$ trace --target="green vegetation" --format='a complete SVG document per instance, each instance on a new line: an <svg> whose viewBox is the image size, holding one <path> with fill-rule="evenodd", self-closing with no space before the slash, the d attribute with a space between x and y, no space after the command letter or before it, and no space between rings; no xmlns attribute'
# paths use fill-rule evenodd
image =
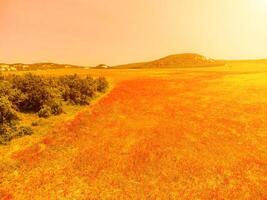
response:
<svg viewBox="0 0 267 200"><path fill-rule="evenodd" d="M90 103L91 100L95 95L97 91L98 85L98 81L89 76L83 79L81 79L76 75L67 75L69 76L65 76L61 77L60 81L62 85L61 85L63 89L63 97L65 101L68 101L73 104L85 105Z"/></svg>
<svg viewBox="0 0 267 200"><path fill-rule="evenodd" d="M1 96L0 99L0 144L4 144L10 141L16 131L16 124L18 120L18 117L15 111L12 109L12 105L10 101L5 97Z"/></svg>
<svg viewBox="0 0 267 200"><path fill-rule="evenodd" d="M18 126L19 120L18 113L33 113L37 115L41 118L48 118L53 115L60 115L63 111L63 102L74 105L88 105L96 97L97 93L102 93L106 91L108 87L108 82L103 76L96 79L89 76L81 78L77 75L68 75L60 77L48 77L40 76L29 73L21 76L15 75L10 76L0 79L0 144L5 144L15 137L20 137L24 135L31 135L33 132L31 127ZM32 123L32 126L38 126L38 121Z"/></svg>
<svg viewBox="0 0 267 200"><path fill-rule="evenodd" d="M108 83L106 79L104 78L106 77L100 77L97 79L96 80L97 91L102 93L106 92L106 91L108 87Z"/></svg>

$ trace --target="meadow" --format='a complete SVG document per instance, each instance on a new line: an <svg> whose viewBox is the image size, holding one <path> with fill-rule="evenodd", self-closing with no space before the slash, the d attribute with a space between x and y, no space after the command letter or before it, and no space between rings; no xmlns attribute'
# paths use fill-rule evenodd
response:
<svg viewBox="0 0 267 200"><path fill-rule="evenodd" d="M76 73L80 76L92 75L93 77L104 76L111 84L109 92L88 107L71 109L68 115L50 117L49 126L39 127L36 134L13 140L8 146L0 146L0 199L36 199L40 200L89 199L233 199L267 199L267 61L228 61L225 66L199 68L151 69L63 69L33 71L36 75L57 76ZM32 119L26 116L25 121ZM14 72L20 74L26 72Z"/></svg>

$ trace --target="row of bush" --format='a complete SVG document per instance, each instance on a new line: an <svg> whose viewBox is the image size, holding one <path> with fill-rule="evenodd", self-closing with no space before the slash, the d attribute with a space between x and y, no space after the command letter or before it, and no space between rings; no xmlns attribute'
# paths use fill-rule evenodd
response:
<svg viewBox="0 0 267 200"><path fill-rule="evenodd" d="M5 143L9 141L14 137L33 133L28 128L24 127L17 128L17 123L19 119L16 112L30 112L37 113L39 117L43 117L46 118L52 115L58 115L63 113L62 102L65 101L71 104L80 105L88 105L95 96L99 93L104 93L108 87L108 82L103 76L95 79L89 76L82 78L77 75L68 75L60 77L48 77L40 76L29 73L21 76L15 75L0 78L0 143Z"/></svg>

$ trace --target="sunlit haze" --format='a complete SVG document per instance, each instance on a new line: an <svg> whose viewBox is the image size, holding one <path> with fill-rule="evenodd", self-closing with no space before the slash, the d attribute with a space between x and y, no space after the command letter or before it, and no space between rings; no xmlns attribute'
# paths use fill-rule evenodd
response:
<svg viewBox="0 0 267 200"><path fill-rule="evenodd" d="M26 63L43 62L69 63L83 65L93 65L104 63L112 65L150 60L171 54L187 52L192 52L219 59L246 59L267 58L267 0L133 0L12 0L0 0L0 62L7 63L22 62Z"/></svg>

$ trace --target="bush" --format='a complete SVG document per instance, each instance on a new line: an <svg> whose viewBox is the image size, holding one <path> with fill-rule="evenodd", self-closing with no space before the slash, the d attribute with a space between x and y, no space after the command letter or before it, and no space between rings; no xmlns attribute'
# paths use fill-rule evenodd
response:
<svg viewBox="0 0 267 200"><path fill-rule="evenodd" d="M32 112L37 113L39 117L47 118L53 115L58 115L63 112L62 105L63 100L70 102L74 104L85 105L89 104L94 97L96 96L97 92L105 92L108 87L108 81L103 77L99 77L98 79L94 79L90 76L81 79L78 75L69 75L58 78L52 77L43 77L29 73L24 75L18 76L17 75L3 76L2 77L0 72L0 144L7 144L13 137L17 137L25 135L29 135L33 133L31 127L21 127L17 129L18 116L16 111L25 112ZM38 126L41 122L39 121L32 122L32 126Z"/></svg>
<svg viewBox="0 0 267 200"><path fill-rule="evenodd" d="M31 127L25 126L21 126L23 127L19 127L19 129L17 131L16 135L17 137L21 137L27 135L32 135L33 133L33 131Z"/></svg>
<svg viewBox="0 0 267 200"><path fill-rule="evenodd" d="M8 144L14 136L14 134L16 130L16 126L8 124L0 124L0 144Z"/></svg>
<svg viewBox="0 0 267 200"><path fill-rule="evenodd" d="M15 88L16 89L12 89L9 96L9 99L12 103L13 108L17 110L17 111L21 110L19 109L22 108L24 104L27 99L27 95L23 93L19 90Z"/></svg>
<svg viewBox="0 0 267 200"><path fill-rule="evenodd" d="M15 111L13 110L11 102L9 101L7 97L0 97L0 144L7 144L13 137L16 130L16 122L18 121L18 117Z"/></svg>
<svg viewBox="0 0 267 200"><path fill-rule="evenodd" d="M41 120L39 119L34 121L30 124L33 126L39 126L41 124Z"/></svg>
<svg viewBox="0 0 267 200"><path fill-rule="evenodd" d="M20 102L18 106L21 111L27 111L38 112L46 103L50 101L54 98L57 97L57 93L56 89L51 88L47 79L40 76L35 75L31 74L25 74L27 75L19 76L14 76L12 79L12 83L13 87L20 91L24 94L23 100Z"/></svg>
<svg viewBox="0 0 267 200"><path fill-rule="evenodd" d="M51 114L56 115L58 115L62 113L63 111L62 107L62 103L61 101L57 99L53 99L52 101L48 103L48 105L51 109Z"/></svg>
<svg viewBox="0 0 267 200"><path fill-rule="evenodd" d="M105 77L98 77L100 78L96 79L97 91L103 93L107 91L105 90L107 90L109 86L108 82Z"/></svg>
<svg viewBox="0 0 267 200"><path fill-rule="evenodd" d="M6 124L10 124L18 120L18 117L15 111L13 110L11 102L5 97L0 97L0 125Z"/></svg>
<svg viewBox="0 0 267 200"><path fill-rule="evenodd" d="M83 105L89 104L91 100L95 95L97 91L96 83L92 77L88 76L84 79L79 78L77 75L69 75L67 76L61 77L61 82L63 88L64 88L62 96L65 101L68 101L74 104L78 104Z"/></svg>
<svg viewBox="0 0 267 200"><path fill-rule="evenodd" d="M51 116L52 112L51 108L48 106L45 105L39 110L38 115L38 116L43 118L47 118Z"/></svg>
<svg viewBox="0 0 267 200"><path fill-rule="evenodd" d="M7 98L10 94L12 89L12 84L9 83L11 82L6 81L3 79L4 80L0 80L0 95L2 96L6 96Z"/></svg>
<svg viewBox="0 0 267 200"><path fill-rule="evenodd" d="M12 102L12 107L17 110L26 99L26 95L24 94L19 90L17 88L13 88L12 84L10 82L6 81L1 81L0 79L0 96L4 96L9 99L8 100Z"/></svg>

